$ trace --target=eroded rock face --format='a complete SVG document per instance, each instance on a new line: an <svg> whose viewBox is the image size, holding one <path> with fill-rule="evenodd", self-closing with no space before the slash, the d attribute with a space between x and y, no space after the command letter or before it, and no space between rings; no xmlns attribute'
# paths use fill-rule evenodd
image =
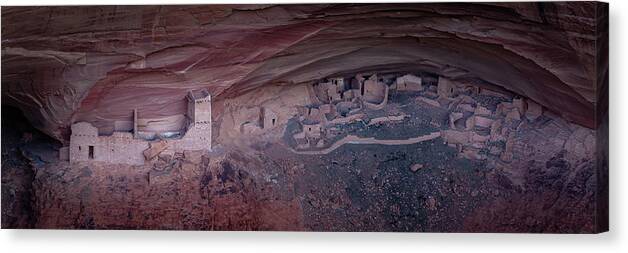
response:
<svg viewBox="0 0 628 253"><path fill-rule="evenodd" d="M281 192L264 179L259 170L263 170L262 163L258 160L239 153L230 153L225 156L215 157L180 157L161 159L152 165L142 166L118 166L99 163L68 164L63 162L38 169L33 184L33 190L38 194L33 200L34 215L38 218L33 225L38 228L129 229L249 230L303 230L301 212L295 196Z"/></svg>
<svg viewBox="0 0 628 253"><path fill-rule="evenodd" d="M191 88L208 88L217 102L240 95L265 85L289 85L311 81L333 75L352 75L361 71L393 69L397 71L429 71L449 78L498 87L530 98L570 120L591 128L595 127L594 117L596 70L595 66L597 26L604 13L598 3L581 3L425 4L266 5L140 6L47 7L2 7L2 102L19 107L36 127L60 140L67 141L70 123L87 120L104 131L111 128L115 120L129 120L135 107L143 118L159 120L185 113L184 94ZM220 115L220 106L215 106L215 118Z"/></svg>

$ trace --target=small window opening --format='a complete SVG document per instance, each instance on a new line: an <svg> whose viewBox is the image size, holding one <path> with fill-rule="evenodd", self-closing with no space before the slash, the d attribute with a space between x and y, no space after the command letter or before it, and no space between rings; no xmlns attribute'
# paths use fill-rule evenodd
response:
<svg viewBox="0 0 628 253"><path fill-rule="evenodd" d="M89 150L88 153L89 159L94 159L94 146L89 146Z"/></svg>

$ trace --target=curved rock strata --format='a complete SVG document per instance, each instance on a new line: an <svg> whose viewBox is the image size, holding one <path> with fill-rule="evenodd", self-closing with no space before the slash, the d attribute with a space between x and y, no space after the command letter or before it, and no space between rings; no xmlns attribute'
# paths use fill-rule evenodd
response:
<svg viewBox="0 0 628 253"><path fill-rule="evenodd" d="M330 76L349 76L366 71L424 71L494 89L506 90L529 98L569 120L595 129L596 82L595 45L599 6L592 2L559 3L449 4L385 4L141 6L2 7L2 103L20 108L34 125L56 139L67 141L71 122L88 121L104 132L111 130L115 121L129 120L135 107L144 118L157 120L168 119L185 113L184 95L190 88L208 88L217 102L232 98L266 85L289 85L313 81ZM214 117L220 117L220 107L216 105Z"/></svg>

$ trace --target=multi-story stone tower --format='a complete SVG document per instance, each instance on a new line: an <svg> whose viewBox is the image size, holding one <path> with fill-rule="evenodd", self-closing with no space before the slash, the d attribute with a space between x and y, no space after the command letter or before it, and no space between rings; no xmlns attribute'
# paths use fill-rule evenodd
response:
<svg viewBox="0 0 628 253"><path fill-rule="evenodd" d="M212 119L211 114L211 95L206 89L189 91L187 96L188 102L187 116L189 121L187 133L185 137L188 137L187 140L192 142L189 148L191 150L202 149L211 150Z"/></svg>

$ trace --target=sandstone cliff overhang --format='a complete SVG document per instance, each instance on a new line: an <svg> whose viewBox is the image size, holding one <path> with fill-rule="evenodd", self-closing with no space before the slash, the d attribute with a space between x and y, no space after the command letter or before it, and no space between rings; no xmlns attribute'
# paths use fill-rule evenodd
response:
<svg viewBox="0 0 628 253"><path fill-rule="evenodd" d="M214 95L215 101L239 95L267 84L291 85L331 76L351 75L366 71L425 71L451 78L499 88L530 98L567 119L591 128L597 127L594 110L605 98L599 84L607 82L607 57L598 55L607 48L608 4L591 2L473 4L469 3L432 4L244 5L161 6L2 7L2 103L20 108L37 128L60 140L67 140L70 123L80 121L90 122L101 129L109 127L117 120L126 120L131 117L130 108L146 108L142 115L151 118L162 118L185 113L185 95L188 89L207 88Z"/></svg>

